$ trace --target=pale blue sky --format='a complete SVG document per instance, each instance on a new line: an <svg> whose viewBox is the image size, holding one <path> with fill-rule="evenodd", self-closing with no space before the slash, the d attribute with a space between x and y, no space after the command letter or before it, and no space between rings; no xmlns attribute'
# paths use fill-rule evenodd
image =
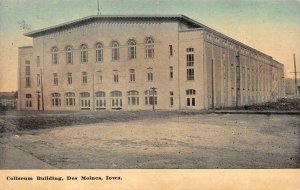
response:
<svg viewBox="0 0 300 190"><path fill-rule="evenodd" d="M183 14L193 19L219 31L246 44L270 55L275 59L285 64L286 72L288 76L292 77L293 61L292 53L296 53L298 70L300 70L300 0L151 0L100 0L100 9L102 14ZM33 45L31 39L23 36L18 23L24 19L34 30L87 16L97 14L97 0L9 0L0 0L0 64L2 69L0 71L0 91L17 90L17 46Z"/></svg>

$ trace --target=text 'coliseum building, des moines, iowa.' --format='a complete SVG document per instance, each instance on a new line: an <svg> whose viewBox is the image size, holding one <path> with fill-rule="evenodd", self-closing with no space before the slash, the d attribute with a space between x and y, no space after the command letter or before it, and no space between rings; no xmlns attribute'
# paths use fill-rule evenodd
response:
<svg viewBox="0 0 300 190"><path fill-rule="evenodd" d="M87 17L47 28L30 32L24 35L33 38L33 46L19 47L19 98L18 107L22 110L98 110L106 109L141 110L153 109L151 104L155 104L155 109L169 110L186 109L205 109L248 105L270 101L274 101L284 96L284 66L263 53L216 31L183 15L99 15Z"/></svg>

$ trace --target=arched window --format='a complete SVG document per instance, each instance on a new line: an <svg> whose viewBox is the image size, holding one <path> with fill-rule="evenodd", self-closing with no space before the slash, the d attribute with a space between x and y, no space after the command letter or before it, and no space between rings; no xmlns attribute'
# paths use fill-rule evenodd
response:
<svg viewBox="0 0 300 190"><path fill-rule="evenodd" d="M52 106L61 106L61 97L60 93L53 93L51 94L52 100Z"/></svg>
<svg viewBox="0 0 300 190"><path fill-rule="evenodd" d="M120 91L112 91L111 93L111 97L122 97L122 92Z"/></svg>
<svg viewBox="0 0 300 190"><path fill-rule="evenodd" d="M80 46L81 58L81 63L87 63L88 61L88 49L87 45L83 44Z"/></svg>
<svg viewBox="0 0 300 190"><path fill-rule="evenodd" d="M136 57L136 41L132 39L131 38L128 42L128 55L129 59L135 59Z"/></svg>
<svg viewBox="0 0 300 190"><path fill-rule="evenodd" d="M112 50L112 60L119 60L119 43L117 41L113 41L111 44Z"/></svg>
<svg viewBox="0 0 300 190"><path fill-rule="evenodd" d="M95 46L96 50L96 62L102 62L103 60L103 45L101 43L97 43Z"/></svg>
<svg viewBox="0 0 300 190"><path fill-rule="evenodd" d="M95 98L96 96L95 101L95 108L98 109L105 109L106 107L106 98L105 100L106 95L105 92L101 91L97 91L96 93L95 91Z"/></svg>
<svg viewBox="0 0 300 190"><path fill-rule="evenodd" d="M52 57L52 64L58 64L58 48L57 47L53 47L51 51Z"/></svg>
<svg viewBox="0 0 300 190"><path fill-rule="evenodd" d="M75 106L75 93L71 92L67 92L66 94L65 92L65 96L66 106Z"/></svg>
<svg viewBox="0 0 300 190"><path fill-rule="evenodd" d="M147 37L145 40L145 50L146 50L145 54L146 58L154 58L154 41L151 37Z"/></svg>
<svg viewBox="0 0 300 190"><path fill-rule="evenodd" d="M127 92L128 100L128 105L139 105L139 93L140 92L136 91L131 90L133 91L129 91Z"/></svg>
<svg viewBox="0 0 300 190"><path fill-rule="evenodd" d="M90 108L90 93L88 92L81 92L80 95L80 106L82 110L86 109L89 110Z"/></svg>
<svg viewBox="0 0 300 190"><path fill-rule="evenodd" d="M66 49L66 63L69 64L73 64L73 56L72 47L71 46L67 46Z"/></svg>
<svg viewBox="0 0 300 190"><path fill-rule="evenodd" d="M144 92L145 98L145 105L153 105L153 102L156 106L157 104L157 92L156 90L152 91L154 90L147 90Z"/></svg>

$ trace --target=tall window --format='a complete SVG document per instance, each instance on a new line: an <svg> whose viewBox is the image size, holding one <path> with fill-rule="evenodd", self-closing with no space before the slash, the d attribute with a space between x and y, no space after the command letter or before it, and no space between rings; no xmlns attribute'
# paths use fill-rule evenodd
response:
<svg viewBox="0 0 300 190"><path fill-rule="evenodd" d="M119 43L115 41L113 41L111 45L112 47L112 60L119 60Z"/></svg>
<svg viewBox="0 0 300 190"><path fill-rule="evenodd" d="M89 111L90 107L90 93L88 92L81 92L80 95L80 105L81 109L88 109Z"/></svg>
<svg viewBox="0 0 300 190"><path fill-rule="evenodd" d="M169 68L169 78L172 79L173 79L173 67L171 65Z"/></svg>
<svg viewBox="0 0 300 190"><path fill-rule="evenodd" d="M111 94L111 105L112 109L121 109L122 105L122 92L120 91L112 91Z"/></svg>
<svg viewBox="0 0 300 190"><path fill-rule="evenodd" d="M58 85L58 74L57 73L53 73L53 85Z"/></svg>
<svg viewBox="0 0 300 190"><path fill-rule="evenodd" d="M134 82L135 80L135 69L131 69L129 70L130 78L130 82Z"/></svg>
<svg viewBox="0 0 300 190"><path fill-rule="evenodd" d="M59 48L56 47L52 48L52 52L51 50L52 56L52 64L58 64L58 49Z"/></svg>
<svg viewBox="0 0 300 190"><path fill-rule="evenodd" d="M103 45L101 43L97 43L95 47L96 47L96 62L102 62L103 60Z"/></svg>
<svg viewBox="0 0 300 190"><path fill-rule="evenodd" d="M151 90L147 90L143 93L145 94L145 104L148 105L153 105L153 102L156 106L157 104L157 91L155 90L156 91Z"/></svg>
<svg viewBox="0 0 300 190"><path fill-rule="evenodd" d="M83 44L80 46L81 58L81 63L87 63L88 61L88 49L87 45Z"/></svg>
<svg viewBox="0 0 300 190"><path fill-rule="evenodd" d="M173 46L171 45L169 45L169 56L173 56Z"/></svg>
<svg viewBox="0 0 300 190"><path fill-rule="evenodd" d="M194 80L194 48L189 48L185 49L187 50L187 56L186 54L187 60L187 80Z"/></svg>
<svg viewBox="0 0 300 190"><path fill-rule="evenodd" d="M96 74L96 83L102 83L103 78L102 71L97 71Z"/></svg>
<svg viewBox="0 0 300 190"><path fill-rule="evenodd" d="M105 92L101 91L97 91L95 94L96 99L95 106L96 109L105 109L106 107L106 105Z"/></svg>
<svg viewBox="0 0 300 190"><path fill-rule="evenodd" d="M32 95L31 94L27 94L25 95L26 99L26 107L28 108L32 107Z"/></svg>
<svg viewBox="0 0 300 190"><path fill-rule="evenodd" d="M127 92L128 98L128 105L138 105L139 103L139 95L138 91L129 91Z"/></svg>
<svg viewBox="0 0 300 190"><path fill-rule="evenodd" d="M72 73L68 72L67 74L67 78L68 84L72 84Z"/></svg>
<svg viewBox="0 0 300 190"><path fill-rule="evenodd" d="M119 71L118 70L114 70L113 73L113 81L116 83L120 82L119 81Z"/></svg>
<svg viewBox="0 0 300 190"><path fill-rule="evenodd" d="M60 93L53 93L51 94L52 100L52 106L61 106L61 97Z"/></svg>
<svg viewBox="0 0 300 190"><path fill-rule="evenodd" d="M40 56L37 56L36 63L38 68L40 65Z"/></svg>
<svg viewBox="0 0 300 190"><path fill-rule="evenodd" d="M154 41L151 37L147 37L145 40L145 47L146 53L145 51L146 58L154 58Z"/></svg>
<svg viewBox="0 0 300 190"><path fill-rule="evenodd" d="M169 100L170 107L173 107L174 103L174 92L172 91L170 91L170 100L169 98L170 102Z"/></svg>
<svg viewBox="0 0 300 190"><path fill-rule="evenodd" d="M65 92L65 96L66 106L75 106L75 93L71 92L67 92L66 94Z"/></svg>
<svg viewBox="0 0 300 190"><path fill-rule="evenodd" d="M31 87L31 74L30 61L26 60L25 63L25 74L26 76L25 87L29 88L27 87Z"/></svg>
<svg viewBox="0 0 300 190"><path fill-rule="evenodd" d="M196 103L195 94L196 96L196 90L192 89L187 89L186 92L187 97L187 101L186 103L187 107L194 107Z"/></svg>
<svg viewBox="0 0 300 190"><path fill-rule="evenodd" d="M153 69L152 68L148 68L147 71L147 77L148 81L153 81Z"/></svg>
<svg viewBox="0 0 300 190"><path fill-rule="evenodd" d="M41 81L40 74L37 74L37 86L39 87L41 85Z"/></svg>
<svg viewBox="0 0 300 190"><path fill-rule="evenodd" d="M71 46L67 46L66 49L66 63L69 64L73 64L73 56L72 47Z"/></svg>
<svg viewBox="0 0 300 190"><path fill-rule="evenodd" d="M82 82L83 84L87 84L87 72L82 72Z"/></svg>
<svg viewBox="0 0 300 190"><path fill-rule="evenodd" d="M132 39L128 41L128 55L129 59L135 59L136 57L136 41Z"/></svg>

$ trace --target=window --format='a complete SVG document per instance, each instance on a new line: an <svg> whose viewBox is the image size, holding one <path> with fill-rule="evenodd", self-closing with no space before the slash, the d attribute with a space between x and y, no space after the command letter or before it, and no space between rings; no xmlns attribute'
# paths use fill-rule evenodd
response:
<svg viewBox="0 0 300 190"><path fill-rule="evenodd" d="M111 94L111 105L112 109L121 109L122 105L122 92L120 91L112 91Z"/></svg>
<svg viewBox="0 0 300 190"><path fill-rule="evenodd" d="M80 107L83 111L85 109L89 110L90 108L90 93L88 92L81 92L80 95Z"/></svg>
<svg viewBox="0 0 300 190"><path fill-rule="evenodd" d="M73 56L72 47L71 46L67 46L66 49L66 63L69 64L73 64Z"/></svg>
<svg viewBox="0 0 300 190"><path fill-rule="evenodd" d="M113 41L111 45L113 46L111 46L112 48L112 60L115 61L115 60L119 60L119 43L115 41Z"/></svg>
<svg viewBox="0 0 300 190"><path fill-rule="evenodd" d="M135 69L131 69L129 70L130 78L130 82L134 82L135 80Z"/></svg>
<svg viewBox="0 0 300 190"><path fill-rule="evenodd" d="M128 55L129 59L135 59L136 57L136 41L132 39L128 41Z"/></svg>
<svg viewBox="0 0 300 190"><path fill-rule="evenodd" d="M114 70L113 73L113 81L116 83L120 82L119 81L119 71L118 70Z"/></svg>
<svg viewBox="0 0 300 190"><path fill-rule="evenodd" d="M103 78L102 71L97 71L96 74L96 83L102 83Z"/></svg>
<svg viewBox="0 0 300 190"><path fill-rule="evenodd" d="M96 99L95 102L95 108L98 109L105 109L106 107L106 105L105 92L101 91L97 91L95 94Z"/></svg>
<svg viewBox="0 0 300 190"><path fill-rule="evenodd" d="M61 104L61 97L60 93L53 93L51 94L52 98L52 106L60 106Z"/></svg>
<svg viewBox="0 0 300 190"><path fill-rule="evenodd" d="M127 92L128 98L128 105L139 105L139 95L138 91L129 91Z"/></svg>
<svg viewBox="0 0 300 190"><path fill-rule="evenodd" d="M173 56L173 49L172 45L169 45L169 56Z"/></svg>
<svg viewBox="0 0 300 190"><path fill-rule="evenodd" d="M82 72L82 82L83 84L87 84L87 72Z"/></svg>
<svg viewBox="0 0 300 190"><path fill-rule="evenodd" d="M80 46L81 58L81 63L87 63L88 61L88 49L87 45L83 44Z"/></svg>
<svg viewBox="0 0 300 190"><path fill-rule="evenodd" d="M37 86L39 87L41 85L41 81L40 74L37 74Z"/></svg>
<svg viewBox="0 0 300 190"><path fill-rule="evenodd" d="M40 56L37 56L36 63L38 68L40 65Z"/></svg>
<svg viewBox="0 0 300 190"><path fill-rule="evenodd" d="M96 62L102 62L103 60L103 45L101 43L97 43L95 47L96 47Z"/></svg>
<svg viewBox="0 0 300 190"><path fill-rule="evenodd" d="M169 78L172 79L173 79L173 67L171 65L169 68Z"/></svg>
<svg viewBox="0 0 300 190"><path fill-rule="evenodd" d="M194 80L194 48L188 48L186 49L187 53L186 57L187 59L187 80Z"/></svg>
<svg viewBox="0 0 300 190"><path fill-rule="evenodd" d="M145 40L145 45L146 43L145 48L146 52L145 53L146 58L154 58L154 41L151 37L147 37Z"/></svg>
<svg viewBox="0 0 300 190"><path fill-rule="evenodd" d="M194 80L194 69L193 68L189 68L188 70L187 68L187 80Z"/></svg>
<svg viewBox="0 0 300 190"><path fill-rule="evenodd" d="M68 72L67 74L67 78L68 84L72 84L72 73Z"/></svg>
<svg viewBox="0 0 300 190"><path fill-rule="evenodd" d="M157 104L157 92L156 90L152 91L154 90L147 90L144 92L145 96L145 104L148 105L153 105L153 102L156 106Z"/></svg>
<svg viewBox="0 0 300 190"><path fill-rule="evenodd" d="M169 105L170 103L170 107L173 107L174 103L174 92L172 91L170 91L170 98L169 101L170 99Z"/></svg>
<svg viewBox="0 0 300 190"><path fill-rule="evenodd" d="M196 90L192 89L187 89L186 91L187 99L186 103L187 107L194 107L196 103L195 94L196 96Z"/></svg>
<svg viewBox="0 0 300 190"><path fill-rule="evenodd" d="M25 74L26 76L25 87L29 88L27 87L31 87L31 74L30 69L31 71L30 66L30 61L26 60L25 63Z"/></svg>
<svg viewBox="0 0 300 190"><path fill-rule="evenodd" d="M152 68L148 68L147 71L147 77L148 81L153 81L153 69Z"/></svg>
<svg viewBox="0 0 300 190"><path fill-rule="evenodd" d="M32 95L31 94L27 94L25 95L26 99L26 107L28 108L32 107Z"/></svg>
<svg viewBox="0 0 300 190"><path fill-rule="evenodd" d="M58 74L57 73L53 73L53 85L58 85Z"/></svg>
<svg viewBox="0 0 300 190"><path fill-rule="evenodd" d="M75 93L71 92L67 92L65 95L66 106L75 106Z"/></svg>
<svg viewBox="0 0 300 190"><path fill-rule="evenodd" d="M59 48L56 47L52 48L52 52L51 50L52 56L52 64L58 64L58 49Z"/></svg>

